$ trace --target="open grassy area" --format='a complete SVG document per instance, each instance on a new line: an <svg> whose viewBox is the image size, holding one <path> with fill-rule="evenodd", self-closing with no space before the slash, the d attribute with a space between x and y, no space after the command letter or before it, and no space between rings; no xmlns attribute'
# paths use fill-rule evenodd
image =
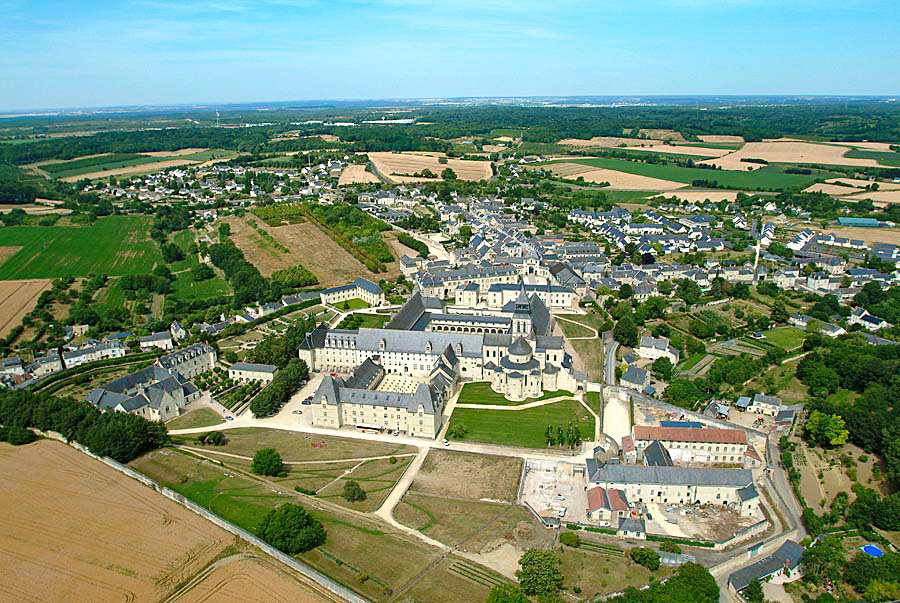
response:
<svg viewBox="0 0 900 603"><path fill-rule="evenodd" d="M764 331L765 340L785 349L789 351L801 347L807 336L806 331L793 327L782 327Z"/></svg>
<svg viewBox="0 0 900 603"><path fill-rule="evenodd" d="M166 427L170 430L181 429L187 429L211 426L219 424L223 422L223 417L210 408L198 408L176 418L166 423Z"/></svg>
<svg viewBox="0 0 900 603"><path fill-rule="evenodd" d="M399 457L393 465L388 459L382 459L366 461L352 467L350 472L339 476L343 478L330 484L318 493L316 497L328 499L343 506L365 512L371 512L379 508L405 471L412 457ZM366 497L363 501L349 502L342 498L343 488L347 480L357 481L362 489L366 492Z"/></svg>
<svg viewBox="0 0 900 603"><path fill-rule="evenodd" d="M84 277L91 273L102 273L113 276L150 272L155 264L162 261L158 245L148 237L152 218L140 216L109 216L98 219L95 224L85 227L54 226L50 227L26 226L0 228L0 246L21 246L20 250L0 267L0 280L32 278L52 278L69 276Z"/></svg>
<svg viewBox="0 0 900 603"><path fill-rule="evenodd" d="M873 159L886 166L900 167L900 153L896 152L873 151L869 150L853 149L845 154L845 157L854 158Z"/></svg>
<svg viewBox="0 0 900 603"><path fill-rule="evenodd" d="M448 499L441 497L408 492L393 513L398 521L450 546L457 546L476 535L490 524L513 507L508 504ZM495 536L501 537L502 533Z"/></svg>
<svg viewBox="0 0 900 603"><path fill-rule="evenodd" d="M548 425L565 427L569 422L575 421L579 425L583 440L594 440L594 418L580 403L574 400L565 400L537 407L521 410L489 410L462 408L455 409L451 418L450 430L454 425L461 424L466 427L467 433L463 439L467 441L532 448L546 448L545 432Z"/></svg>
<svg viewBox="0 0 900 603"><path fill-rule="evenodd" d="M228 441L225 446L210 447L210 450L225 452L245 456L252 456L260 448L272 447L279 451L284 461L330 460L379 456L388 456L393 454L414 453L415 447L330 436L315 435L267 428L240 428L226 431ZM180 438L193 445L196 438L181 436Z"/></svg>
<svg viewBox="0 0 900 603"><path fill-rule="evenodd" d="M370 307L368 303L359 298L355 298L336 304L339 309L344 310L353 310L364 309Z"/></svg>
<svg viewBox="0 0 900 603"><path fill-rule="evenodd" d="M630 586L637 587L647 584L651 574L658 580L670 575L671 570L665 568L652 572L622 556L601 554L567 547L563 547L555 552L561 560L560 570L564 578L563 588L571 593L577 585L581 590L580 598L591 600L595 595L616 592Z"/></svg>
<svg viewBox="0 0 900 603"><path fill-rule="evenodd" d="M226 519L250 531L255 531L265 513L270 509L288 502L304 506L325 526L327 537L325 544L300 556L302 560L376 602L389 601L392 593L429 567L438 557L434 551L395 531L379 521L329 508L320 508L310 503L310 499L287 490L276 490L259 480L170 449L162 449L150 453L132 462L132 467ZM438 592L422 602L436 602L451 601ZM479 590L480 601L487 595L488 587ZM434 576L439 579L444 577L441 570ZM367 579L359 580L363 574Z"/></svg>
<svg viewBox="0 0 900 603"><path fill-rule="evenodd" d="M340 323L337 328L344 329L373 328L382 328L387 321L392 317L388 314L367 314L357 313L346 316Z"/></svg>
<svg viewBox="0 0 900 603"><path fill-rule="evenodd" d="M431 449L410 487L410 492L455 498L512 502L516 501L524 461L520 458L471 453L437 449Z"/></svg>
<svg viewBox="0 0 900 603"><path fill-rule="evenodd" d="M225 280L217 276L211 279L200 281L194 281L190 272L183 272L176 275L171 296L187 300L198 300L227 295L231 295L231 288Z"/></svg>
<svg viewBox="0 0 900 603"><path fill-rule="evenodd" d="M565 396L572 396L571 392L564 390L546 392L541 396L537 398L528 398L523 401L519 402L507 400L503 395L495 392L491 388L490 382L472 382L464 384L461 390L458 402L460 404L498 405L509 406L516 406L542 400Z"/></svg>
<svg viewBox="0 0 900 603"><path fill-rule="evenodd" d="M599 168L616 170L628 173L690 184L696 180L718 181L719 185L728 188L748 190L770 190L775 189L800 190L824 178L829 177L830 173L818 173L814 170L812 175L787 174L781 167L768 166L748 172L683 167L676 165L641 163L622 159L602 158L578 159L574 158L564 160L571 163L579 163Z"/></svg>

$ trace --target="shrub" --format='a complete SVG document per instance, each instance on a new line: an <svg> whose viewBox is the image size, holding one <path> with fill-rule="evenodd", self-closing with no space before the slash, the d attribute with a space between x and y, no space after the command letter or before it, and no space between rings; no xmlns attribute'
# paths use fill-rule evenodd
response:
<svg viewBox="0 0 900 603"><path fill-rule="evenodd" d="M561 544L575 548L580 547L580 538L575 532L567 531L561 533L559 539Z"/></svg>
<svg viewBox="0 0 900 603"><path fill-rule="evenodd" d="M397 463L398 461L398 460L395 456L391 456L389 459L389 463L392 464L392 465Z"/></svg>
<svg viewBox="0 0 900 603"><path fill-rule="evenodd" d="M666 552L676 554L681 554L682 550L680 546L674 542L670 541L666 541L661 543L660 550Z"/></svg>
<svg viewBox="0 0 900 603"><path fill-rule="evenodd" d="M660 565L660 558L658 553L652 549L644 547L634 547L628 553L629 557L635 562L653 571L659 569Z"/></svg>
<svg viewBox="0 0 900 603"><path fill-rule="evenodd" d="M358 482L349 479L344 485L342 497L349 502L356 502L365 500L366 496L366 492L359 486Z"/></svg>
<svg viewBox="0 0 900 603"><path fill-rule="evenodd" d="M295 486L294 490L299 493L304 494L311 496L317 495L316 494L316 490L306 488L299 486Z"/></svg>

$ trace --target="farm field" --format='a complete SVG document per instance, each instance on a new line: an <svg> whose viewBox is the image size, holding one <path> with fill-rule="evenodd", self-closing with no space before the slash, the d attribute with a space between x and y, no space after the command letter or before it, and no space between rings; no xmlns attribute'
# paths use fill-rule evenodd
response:
<svg viewBox="0 0 900 603"><path fill-rule="evenodd" d="M52 278L68 276L83 277L91 273L102 273L112 276L150 272L161 257L157 244L148 237L152 218L132 216L109 216L98 219L95 224L85 227L52 226L48 227L17 226L0 229L0 246L21 246L20 250L0 266L0 279L5 280L29 278Z"/></svg>
<svg viewBox="0 0 900 603"><path fill-rule="evenodd" d="M778 168L768 166L748 172L744 163L743 171L731 170L711 170L699 168L690 168L674 165L652 164L610 158L571 159L564 163L575 163L593 167L597 170L611 170L688 185L695 180L715 180L722 186L735 189L762 190L784 188L792 190L799 190L813 184L818 178L815 172L811 175L789 174ZM559 162L550 162L542 164L533 164L538 167L552 166ZM657 190L668 190L680 187L669 184L667 188L661 188Z"/></svg>
<svg viewBox="0 0 900 603"><path fill-rule="evenodd" d="M457 424L463 424L468 432L462 440L466 441L531 448L546 448L545 432L548 425L565 427L571 421L577 421L584 440L594 440L594 419L580 403L574 400L565 400L537 407L521 410L503 410L456 408L451 418L450 430Z"/></svg>
<svg viewBox="0 0 900 603"><path fill-rule="evenodd" d="M387 264L388 272L376 274L371 272L360 262L323 232L314 224L309 222L272 227L259 220L258 225L270 234L290 251L287 255L277 250L244 221L230 216L226 221L232 226L232 238L248 259L265 276L269 276L277 270L297 264L303 265L317 277L321 286L328 287L347 283L360 276L374 280L395 278L400 274L397 262Z"/></svg>
<svg viewBox="0 0 900 603"><path fill-rule="evenodd" d="M338 184L340 186L359 183L381 183L380 179L373 173L366 170L366 165L355 164L351 164L343 169L339 177Z"/></svg>
<svg viewBox="0 0 900 603"><path fill-rule="evenodd" d="M896 228L876 228L854 227L836 227L822 228L814 225L810 225L810 229L825 233L834 233L838 236L861 240L869 244L876 242L880 242L894 244L900 244L900 229Z"/></svg>
<svg viewBox="0 0 900 603"><path fill-rule="evenodd" d="M585 182L596 183L608 182L611 188L630 190L654 190L665 191L674 190L688 186L687 184L628 172L610 169L597 169L586 163L563 162L561 163L539 164L535 167L542 167L547 166L551 172L558 176L572 180L582 178ZM632 164L632 162L621 160L625 164Z"/></svg>
<svg viewBox="0 0 900 603"><path fill-rule="evenodd" d="M753 165L740 160L747 158L763 159L771 163L793 163L874 167L880 164L874 159L850 155L851 150L842 146L793 141L748 142L740 149L718 158L702 161L701 163L718 166L726 170L744 170Z"/></svg>
<svg viewBox="0 0 900 603"><path fill-rule="evenodd" d="M50 288L52 280L48 279L34 279L30 280L0 281L0 336L5 337L13 328L21 323L22 317L34 308L41 293Z"/></svg>
<svg viewBox="0 0 900 603"><path fill-rule="evenodd" d="M440 179L440 173L447 168L453 169L459 180L473 181L489 179L492 174L490 162L455 159L448 159L446 164L439 162L438 158L440 154L430 155L406 153L378 152L369 152L368 156L380 174L396 183L436 181ZM408 176L402 176L397 174L411 174L420 172L425 169L431 170L439 178L420 178Z"/></svg>
<svg viewBox="0 0 900 603"><path fill-rule="evenodd" d="M729 135L699 135L698 137L702 142L707 143L741 144L745 143L743 136Z"/></svg>
<svg viewBox="0 0 900 603"><path fill-rule="evenodd" d="M849 200L853 200L855 201L868 199L874 202L883 203L900 203L900 190L881 190L877 191L865 191L850 195L842 198Z"/></svg>
<svg viewBox="0 0 900 603"><path fill-rule="evenodd" d="M102 602L161 601L179 585L197 573L234 541L231 535L171 501L149 491L147 487L60 442L45 440L17 448L0 443L0 573L3 577L1 590L9 600L51 602L64 600Z"/></svg>
<svg viewBox="0 0 900 603"><path fill-rule="evenodd" d="M218 276L204 281L194 281L190 272L183 272L176 275L175 281L172 284L173 288L172 295L181 299L189 300L202 299L207 299L213 297L227 295L231 294L231 288L225 280Z"/></svg>
<svg viewBox="0 0 900 603"><path fill-rule="evenodd" d="M67 182L104 177L112 175L124 175L186 165L196 164L214 159L225 158L234 155L232 151L199 149L184 149L177 151L170 151L139 153L113 153L87 156L71 160L42 162L31 166L33 170Z"/></svg>

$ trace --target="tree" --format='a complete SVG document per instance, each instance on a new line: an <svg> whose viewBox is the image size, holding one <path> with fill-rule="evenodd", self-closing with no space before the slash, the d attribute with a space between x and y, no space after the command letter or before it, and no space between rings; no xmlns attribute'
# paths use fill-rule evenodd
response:
<svg viewBox="0 0 900 603"><path fill-rule="evenodd" d="M697 283L689 279L684 279L678 280L677 290L677 294L687 305L692 305L698 302L702 294L702 291Z"/></svg>
<svg viewBox="0 0 900 603"><path fill-rule="evenodd" d="M200 282L206 280L212 279L215 275L214 271L206 264L199 264L191 270L191 274L192 280L196 282Z"/></svg>
<svg viewBox="0 0 900 603"><path fill-rule="evenodd" d="M628 551L629 557L635 562L653 571L659 569L660 565L660 556L655 550L645 547L635 547Z"/></svg>
<svg viewBox="0 0 900 603"><path fill-rule="evenodd" d="M530 549L522 555L519 561L520 569L516 572L516 576L524 593L533 596L545 596L554 595L561 587L563 578L559 568L560 560L550 551Z"/></svg>
<svg viewBox="0 0 900 603"><path fill-rule="evenodd" d="M623 345L634 347L638 344L638 330L633 315L627 314L616 323L613 332L614 339Z"/></svg>
<svg viewBox="0 0 900 603"><path fill-rule="evenodd" d="M448 167L441 171L441 178L448 181L457 180L457 175L453 169Z"/></svg>
<svg viewBox="0 0 900 603"><path fill-rule="evenodd" d="M660 543L660 550L666 552L676 554L681 554L682 550L680 546L676 543L672 541L667 541Z"/></svg>
<svg viewBox="0 0 900 603"><path fill-rule="evenodd" d="M653 372L660 379L667 382L671 376L674 367L669 359L665 357L661 357L653 361L651 368Z"/></svg>
<svg viewBox="0 0 900 603"><path fill-rule="evenodd" d="M508 584L504 583L493 587L490 592L485 603L530 603L530 599L525 594L519 587L512 584Z"/></svg>
<svg viewBox="0 0 900 603"><path fill-rule="evenodd" d="M220 446L225 444L227 440L225 436L222 432L217 431L213 431L206 434L200 435L199 442L204 445Z"/></svg>
<svg viewBox="0 0 900 603"><path fill-rule="evenodd" d="M263 518L258 528L258 534L266 542L284 552L293 555L305 552L323 544L326 539L326 533L321 523L310 515L305 509L297 505L286 503L268 512Z"/></svg>
<svg viewBox="0 0 900 603"><path fill-rule="evenodd" d="M633 288L629 283L625 283L621 285L617 295L619 299L628 299L633 296Z"/></svg>
<svg viewBox="0 0 900 603"><path fill-rule="evenodd" d="M349 479L344 485L342 497L349 502L356 502L364 500L366 497L366 492L359 486L358 482Z"/></svg>
<svg viewBox="0 0 900 603"><path fill-rule="evenodd" d="M787 309L783 301L777 300L773 303L773 307L770 315L773 322L781 324L787 323L789 316Z"/></svg>
<svg viewBox="0 0 900 603"><path fill-rule="evenodd" d="M226 361L232 364L238 362L238 358L237 353L232 350L226 350L223 355Z"/></svg>
<svg viewBox="0 0 900 603"><path fill-rule="evenodd" d="M835 446L840 446L846 443L849 435L844 419L839 415L829 415L817 410L813 410L806 421L805 430L808 438L817 445L834 447Z"/></svg>
<svg viewBox="0 0 900 603"><path fill-rule="evenodd" d="M760 580L756 579L749 583L741 593L742 597L749 603L764 603L765 597Z"/></svg>
<svg viewBox="0 0 900 603"><path fill-rule="evenodd" d="M264 448L258 450L255 454L252 463L252 471L257 474L268 476L280 476L283 472L283 464L279 453L274 448Z"/></svg>
<svg viewBox="0 0 900 603"><path fill-rule="evenodd" d="M231 228L230 224L222 222L218 227L218 232L220 239L227 238L231 233Z"/></svg>
<svg viewBox="0 0 900 603"><path fill-rule="evenodd" d="M457 422L453 422L448 429L447 433L447 437L453 439L463 439L468 432L467 428L464 424Z"/></svg>

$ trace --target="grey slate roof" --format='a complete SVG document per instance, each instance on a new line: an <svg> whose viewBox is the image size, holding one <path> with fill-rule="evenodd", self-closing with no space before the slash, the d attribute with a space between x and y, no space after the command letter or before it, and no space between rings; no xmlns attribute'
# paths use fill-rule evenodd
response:
<svg viewBox="0 0 900 603"><path fill-rule="evenodd" d="M780 570L786 566L792 570L799 566L805 549L799 544L788 539L778 550L771 555L733 573L729 577L729 582L738 592L755 580L764 578Z"/></svg>
<svg viewBox="0 0 900 603"><path fill-rule="evenodd" d="M230 370L247 371L274 373L278 370L275 365L241 362L237 362L231 365Z"/></svg>
<svg viewBox="0 0 900 603"><path fill-rule="evenodd" d="M753 483L752 472L747 469L657 467L622 465L591 466L588 464L588 477L590 482L598 483L674 485L705 486L716 486L741 488Z"/></svg>

